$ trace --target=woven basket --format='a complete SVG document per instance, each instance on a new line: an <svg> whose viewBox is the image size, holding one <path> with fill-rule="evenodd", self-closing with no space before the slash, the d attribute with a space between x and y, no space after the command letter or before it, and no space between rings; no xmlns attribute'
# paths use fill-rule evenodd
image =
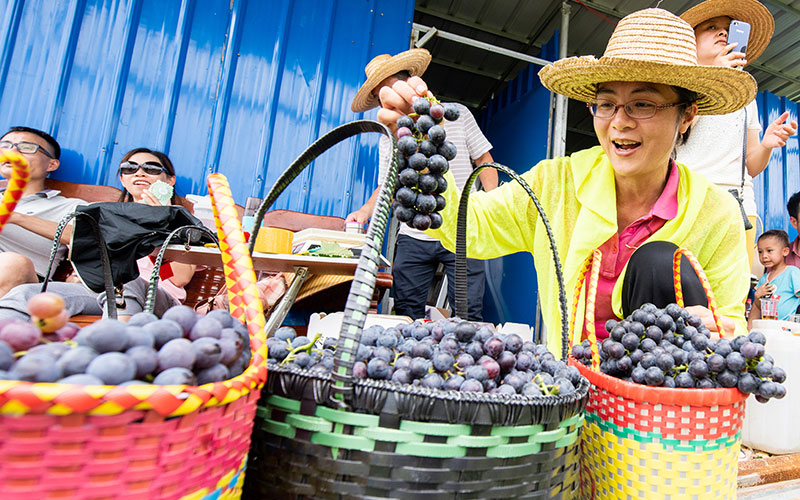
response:
<svg viewBox="0 0 800 500"><path fill-rule="evenodd" d="M589 383L585 379L573 395L528 397L519 395L464 393L351 377L354 357L374 286L377 263L397 174L396 155L382 185L346 307L332 374L270 364L270 379L264 389L257 416L244 496L251 499L274 498L396 498L421 499L480 498L574 498L579 488L578 444ZM354 122L333 131L309 149L318 154L355 131L380 132L395 140L386 128L374 122ZM286 177L298 175L292 167ZM567 319L564 315L564 334L567 330Z"/></svg>
<svg viewBox="0 0 800 500"><path fill-rule="evenodd" d="M227 279L233 294L231 313L236 318L247 321L252 355L250 364L243 374L226 381L199 386L85 386L0 380L0 498L5 500L65 498L78 499L232 499L240 497L253 420L260 389L266 379L266 344L263 313L254 284L255 278L230 192L224 177L214 174L209 179Z"/></svg>
<svg viewBox="0 0 800 500"><path fill-rule="evenodd" d="M593 301L602 255L597 251L587 261L582 273L585 278L590 267L586 323L593 350L592 368L587 367L573 359L569 359L591 383L581 446L582 497L586 499L732 499L736 497L738 456L747 395L735 388L721 389L677 389L647 386L624 381L600 372L594 325ZM678 305L683 305L680 283L680 255L685 255L694 268L705 288L710 308L722 332L713 293L702 269L688 250L679 249L675 254L673 271ZM580 288L584 280L579 280L573 312L575 318Z"/></svg>

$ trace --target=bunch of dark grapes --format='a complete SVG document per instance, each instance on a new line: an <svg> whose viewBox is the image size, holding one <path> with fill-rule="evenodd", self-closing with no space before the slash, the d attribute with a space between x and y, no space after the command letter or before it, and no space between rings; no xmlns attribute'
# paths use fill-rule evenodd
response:
<svg viewBox="0 0 800 500"><path fill-rule="evenodd" d="M751 394L762 404L771 398L782 399L787 392L783 384L786 377L785 371L774 364L773 358L765 352L766 339L763 333L754 331L747 336L739 336L732 339L724 338L715 341L710 339L710 332L703 324L702 320L676 304L669 304L662 310L651 304L644 304L623 321L608 320L605 327L610 336L599 346L601 372L633 383L674 388L692 388L703 389L736 387L744 393ZM586 340L581 344L573 346L572 357L589 366L592 356L590 342Z"/></svg>
<svg viewBox="0 0 800 500"><path fill-rule="evenodd" d="M416 322L396 327L371 326L363 331L357 348L353 376L359 379L386 380L401 384L413 384L435 389L508 394L521 394L526 396L561 395L573 394L583 378L577 369L555 359L545 346L523 341L517 334L502 335L489 327L455 319L432 322ZM268 342L269 362L283 364L325 373L332 371L337 340L329 338L322 340L297 336L292 328L282 327Z"/></svg>
<svg viewBox="0 0 800 500"><path fill-rule="evenodd" d="M397 121L397 146L400 153L398 169L398 188L395 194L395 213L398 220L418 230L437 229L442 225L442 218L439 213L445 206L445 198L441 195L447 188L447 183L444 177L449 168L449 162L456 157L457 151L454 144L446 140L446 133L442 124L444 120L453 121L459 118L459 109L453 104L442 104L433 98L419 97L413 103L414 114L400 117Z"/></svg>
<svg viewBox="0 0 800 500"><path fill-rule="evenodd" d="M216 310L199 317L191 307L179 305L168 309L160 319L149 313L134 314L127 323L110 319L103 319L81 329L76 325L69 323L54 333L60 338L48 342L32 322L11 321L0 326L0 379L85 385L129 385L150 383L160 385L199 385L226 380L243 373L251 359L248 329L224 310ZM56 314L45 316L55 318Z"/></svg>

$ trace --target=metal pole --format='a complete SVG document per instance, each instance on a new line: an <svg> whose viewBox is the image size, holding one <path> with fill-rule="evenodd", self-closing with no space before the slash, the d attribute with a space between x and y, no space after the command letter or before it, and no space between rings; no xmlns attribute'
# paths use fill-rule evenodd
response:
<svg viewBox="0 0 800 500"><path fill-rule="evenodd" d="M436 36L467 45L483 49L495 53L503 55L527 62L544 66L551 63L549 61L522 53L494 45L451 33L436 29ZM417 23L413 23L412 29L415 30L427 32L436 28L429 27Z"/></svg>
<svg viewBox="0 0 800 500"><path fill-rule="evenodd" d="M554 129L553 134L553 157L565 156L566 148L567 102L567 98L560 94L555 97ZM561 7L562 14L559 44L559 59L567 58L567 53L570 7L568 3L564 0Z"/></svg>

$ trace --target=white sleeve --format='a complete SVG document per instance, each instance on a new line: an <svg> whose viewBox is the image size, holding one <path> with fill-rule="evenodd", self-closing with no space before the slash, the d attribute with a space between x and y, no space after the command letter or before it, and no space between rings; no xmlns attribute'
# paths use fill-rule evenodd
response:
<svg viewBox="0 0 800 500"><path fill-rule="evenodd" d="M746 106L747 118L747 126L748 130L756 130L761 131L762 127L760 123L757 105L755 99Z"/></svg>
<svg viewBox="0 0 800 500"><path fill-rule="evenodd" d="M460 119L463 123L465 134L465 138L470 158L474 160L478 158L487 152L492 149L492 145L484 135L478 126L471 112L465 106L458 104L460 115Z"/></svg>

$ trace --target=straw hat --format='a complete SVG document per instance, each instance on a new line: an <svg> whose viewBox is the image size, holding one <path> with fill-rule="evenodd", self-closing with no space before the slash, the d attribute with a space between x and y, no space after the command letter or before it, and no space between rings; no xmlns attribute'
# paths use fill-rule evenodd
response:
<svg viewBox="0 0 800 500"><path fill-rule="evenodd" d="M684 12L680 17L686 21L694 28L705 21L720 16L726 16L730 18L746 22L751 26L746 55L748 64L753 62L766 48L772 36L774 29L774 21L773 17L767 8L757 0L707 0Z"/></svg>
<svg viewBox="0 0 800 500"><path fill-rule="evenodd" d="M595 100L597 83L617 81L634 82L640 81L682 87L697 93L699 114L725 114L738 110L754 99L757 87L755 80L749 73L728 67L716 66L701 66L697 64L696 44L694 31L685 21L663 9L645 9L631 14L622 19L614 30L603 56L598 59L593 56L572 57L557 61L544 67L539 73L542 84L550 90L574 99L587 102Z"/></svg>
<svg viewBox="0 0 800 500"><path fill-rule="evenodd" d="M393 56L382 54L375 57L364 67L367 79L358 91L351 105L352 112L363 112L380 105L379 100L372 96L372 92L378 84L387 78L401 71L408 71L411 76L420 76L425 72L431 60L431 54L425 49L411 49Z"/></svg>

